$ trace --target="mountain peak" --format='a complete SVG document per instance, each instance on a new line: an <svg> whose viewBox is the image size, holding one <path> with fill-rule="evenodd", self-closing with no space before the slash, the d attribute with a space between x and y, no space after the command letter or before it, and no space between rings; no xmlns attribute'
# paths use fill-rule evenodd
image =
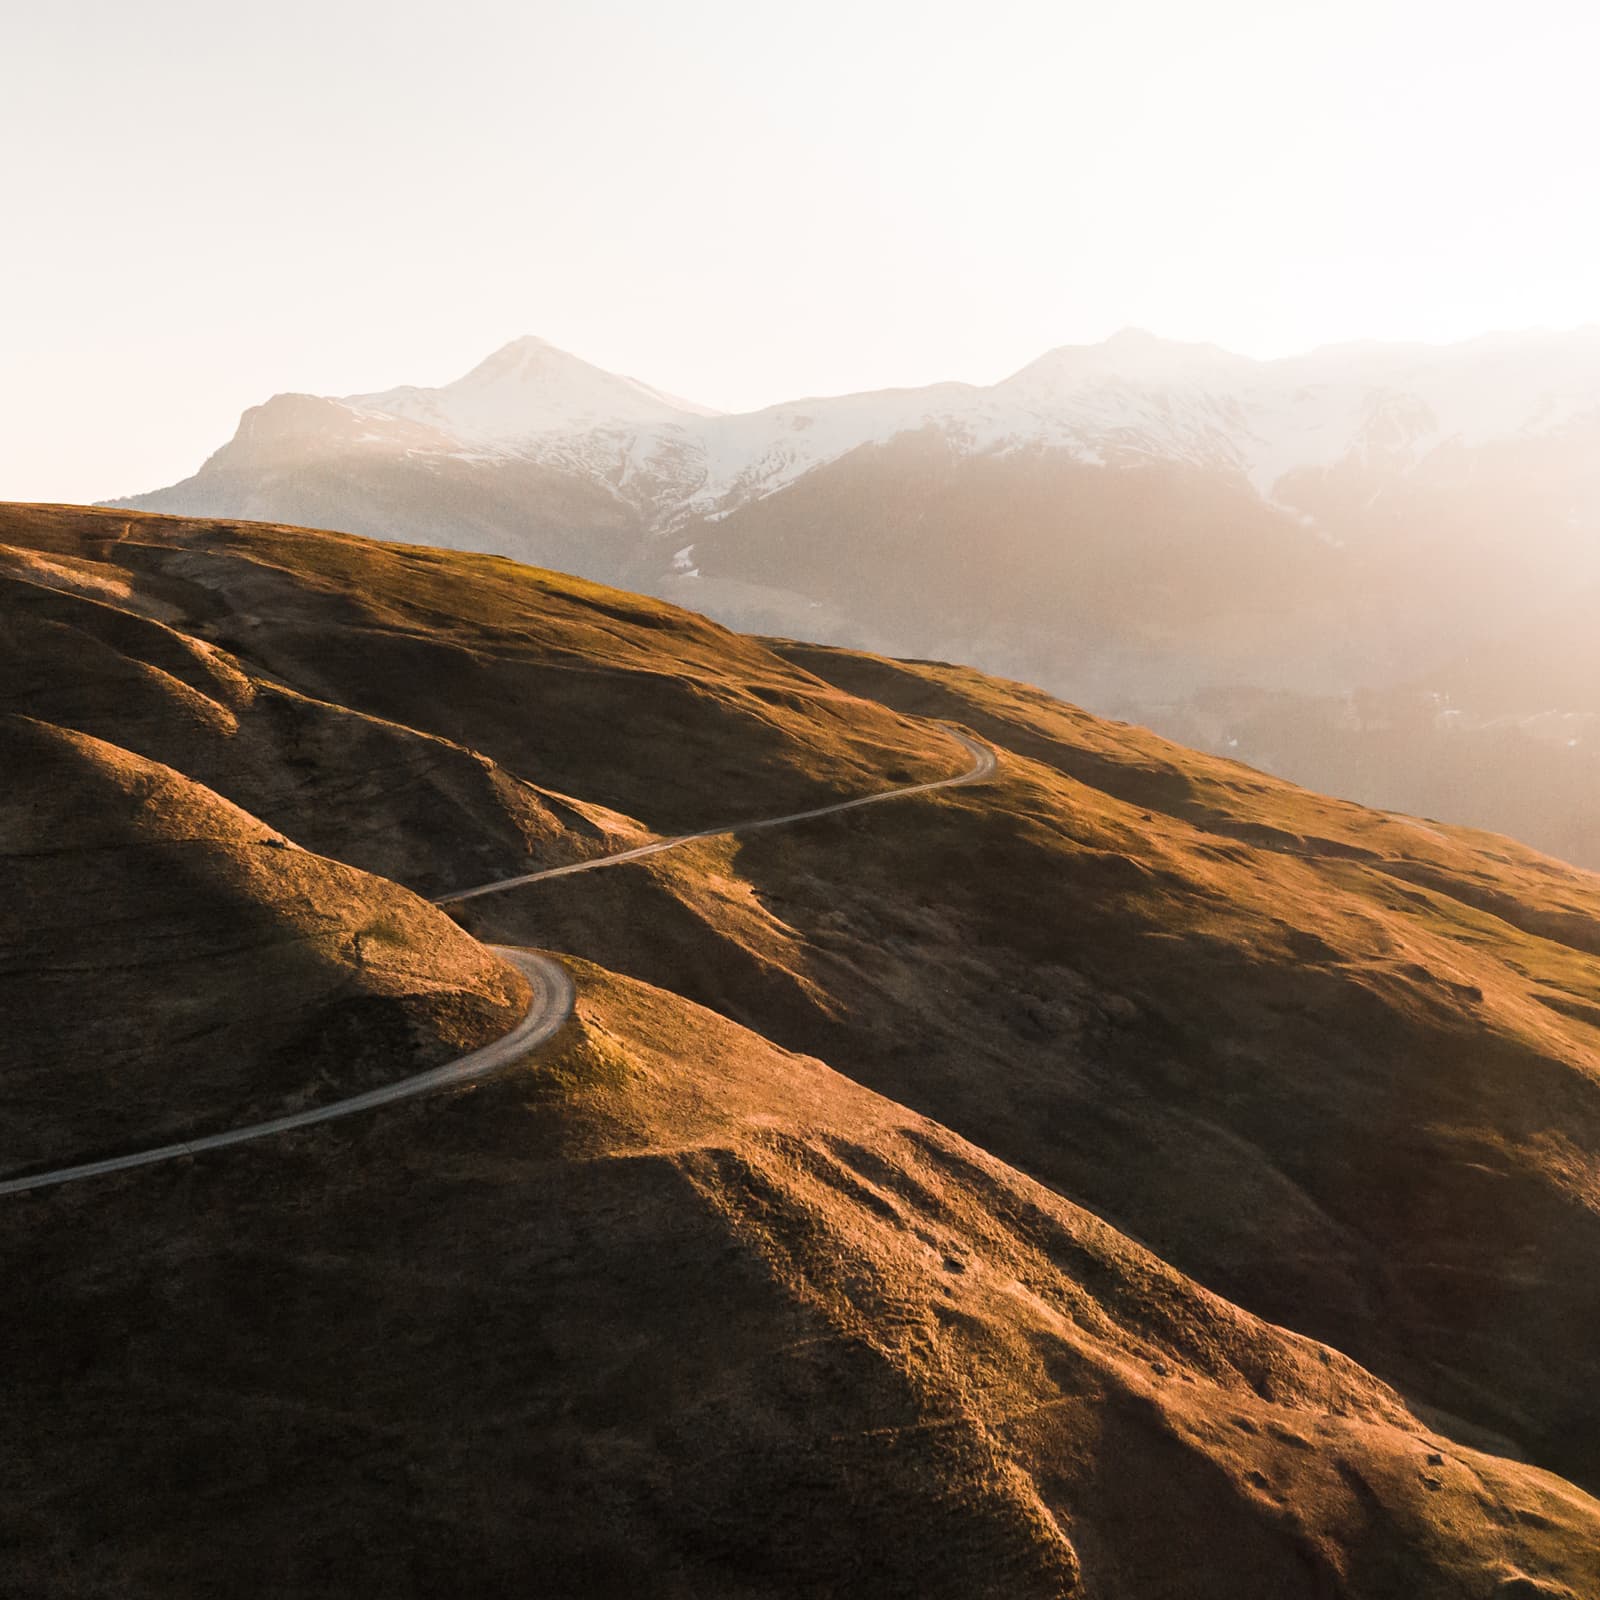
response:
<svg viewBox="0 0 1600 1600"><path fill-rule="evenodd" d="M527 373L534 368L552 369L569 364L598 372L603 369L594 368L582 359L536 335L523 335L511 340L491 353L460 379L447 386L453 388L478 378L499 376L511 372Z"/></svg>
<svg viewBox="0 0 1600 1600"><path fill-rule="evenodd" d="M1123 327L1103 341L1105 348L1124 351L1156 348L1165 349L1181 347L1181 342L1167 339L1141 327L1129 325Z"/></svg>
<svg viewBox="0 0 1600 1600"><path fill-rule="evenodd" d="M1226 350L1214 344L1166 339L1141 328L1128 326L1096 344L1058 346L1050 350L997 386L1001 390L1100 380L1148 382L1179 379L1201 373L1213 373L1257 365L1250 358Z"/></svg>
<svg viewBox="0 0 1600 1600"><path fill-rule="evenodd" d="M716 414L708 408L666 394L629 377L604 370L538 336L524 334L499 348L460 378L438 388L404 387L382 393L348 397L348 403L366 410L423 422L466 443L495 447L513 445L546 434L677 422Z"/></svg>
<svg viewBox="0 0 1600 1600"><path fill-rule="evenodd" d="M519 352L536 351L555 351L560 354L569 354L542 337L534 334L524 334L510 340L488 359L492 360Z"/></svg>

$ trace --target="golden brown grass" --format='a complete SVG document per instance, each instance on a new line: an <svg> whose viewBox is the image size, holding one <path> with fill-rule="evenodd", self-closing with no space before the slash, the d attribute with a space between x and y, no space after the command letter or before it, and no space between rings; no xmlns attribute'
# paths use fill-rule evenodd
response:
<svg viewBox="0 0 1600 1600"><path fill-rule="evenodd" d="M997 783L911 802L887 815L836 818L475 905L470 927L557 945L679 991L923 1111L1116 1222L1243 1306L1343 1347L1423 1401L1585 1480L1600 1481L1593 1407L1600 1229L1600 968L1588 950L1600 901L1595 879L1500 838L1363 812L977 674L806 649L793 652L811 669L905 711L962 720L1006 751Z"/></svg>
<svg viewBox="0 0 1600 1600"><path fill-rule="evenodd" d="M526 982L429 906L398 886L302 850L252 817L179 774L98 740L27 719L0 716L0 765L9 775L0 800L0 848L8 888L0 909L0 1006L6 1018L7 1059L0 1083L5 1174L135 1149L191 1132L210 1132L399 1077L498 1037L520 1018L529 1000Z"/></svg>
<svg viewBox="0 0 1600 1600"><path fill-rule="evenodd" d="M502 1593L537 1580L555 1593L1212 1596L1586 1595L1595 1590L1596 1505L1545 1467L1596 1483L1598 882L1503 840L1345 807L966 670L744 640L670 607L505 563L288 529L12 507L0 524L0 703L20 755L3 820L26 891L11 910L35 975L32 1082L112 1084L104 1104L181 1114L393 1067L402 1019L414 1054L487 1024L497 968L442 917L359 867L432 888L576 858L640 838L948 772L958 760L926 716L964 721L1003 751L995 782L554 881L463 909L472 930L581 956L579 1022L534 1064L469 1094L0 1211L9 1275L44 1286L17 1319L0 1455L0 1575L21 1592Z"/></svg>
<svg viewBox="0 0 1600 1600"><path fill-rule="evenodd" d="M949 1132L674 996L584 967L578 1023L525 1069L442 1102L116 1185L116 1202L69 1190L25 1222L0 1212L0 1247L51 1283L11 1349L8 1421L52 1413L23 1480L19 1458L0 1455L11 1527L52 1530L63 1573L131 1593L510 1593L536 1564L544 1591L570 1595L832 1593L1282 1600L1326 1594L1439 1596L1587 1592L1600 1508L1558 1478L1459 1446L1345 1357L1261 1322L1187 1280L1109 1226ZM141 1261L163 1258L160 1287Z"/></svg>
<svg viewBox="0 0 1600 1600"><path fill-rule="evenodd" d="M0 506L0 541L37 554L82 560L134 583L140 597L188 633L221 644L256 674L286 680L304 694L469 747L524 780L627 813L660 830L785 810L879 787L886 769L929 779L951 770L948 744L912 721L826 685L751 641L675 607L490 557L391 545L310 530L165 518L123 512Z"/></svg>

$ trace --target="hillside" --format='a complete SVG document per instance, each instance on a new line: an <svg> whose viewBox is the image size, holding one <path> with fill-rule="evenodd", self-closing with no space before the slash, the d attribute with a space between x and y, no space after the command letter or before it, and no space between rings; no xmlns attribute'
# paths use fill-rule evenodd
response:
<svg viewBox="0 0 1600 1600"><path fill-rule="evenodd" d="M844 819L629 868L593 885L554 884L472 905L467 923L490 937L554 942L709 1003L784 1044L812 1052L1112 1218L1179 1266L1259 1312L1337 1344L1420 1397L1594 1482L1595 1279L1600 1017L1600 881L1503 840L1361 811L970 672L781 646L812 670L905 710L957 719L1008 753L1000 781L906 813L889 841ZM632 932L667 925L670 942Z"/></svg>
<svg viewBox="0 0 1600 1600"><path fill-rule="evenodd" d="M65 508L24 508L6 517L17 550L0 574L15 577L19 623L16 695L81 695L83 714L134 739L203 738L196 716L171 711L198 657L226 687L199 684L199 693L224 701L224 753L264 749L231 798L271 806L251 784L280 782L283 763L318 770L317 748L353 768L351 740L389 747L388 762L409 759L435 789L476 787L498 808L545 810L524 831L551 837L585 828L575 816L550 817L561 796L581 794L583 804L629 812L664 830L707 820L706 808L733 816L794 808L869 787L886 769L910 777L939 775L950 751L920 725L836 691L740 636L670 606L495 559L389 545L290 528L194 522ZM21 676L46 647L38 633L79 654L78 672ZM433 850L459 847L441 813L424 822ZM592 811L588 832L628 825ZM106 671L104 685L81 691L79 673ZM83 638L104 632L110 648L84 651ZM130 676L147 689L136 697L111 679ZM327 826L369 826L357 816Z"/></svg>
<svg viewBox="0 0 1600 1600"><path fill-rule="evenodd" d="M0 848L39 858L7 942L105 924L129 948L185 956L120 973L113 946L91 942L57 975L37 1043L4 1071L34 1145L80 1137L23 1097L52 1075L81 1120L217 1113L195 1061L212 1036L253 1113L346 1066L402 1074L404 1050L319 1054L293 1031L327 991L323 965L256 966L248 934L292 913L406 1016L506 970L414 895L594 857L667 832L780 813L961 770L941 721L967 727L1000 753L996 778L466 901L467 931L561 954L578 978L578 1016L552 1045L496 1080L317 1131L40 1194L0 1207L8 1277L41 1285L15 1315L0 1461L0 1586L17 1593L471 1593L658 1594L855 1593L1232 1597L1588 1595L1600 1584L1595 1325L1600 1211L1600 881L1505 840L1342 805L971 670L742 637L668 605L500 561L286 528L22 506L0 509L0 707L30 786L0 810ZM375 961L360 930L399 917L408 953Z"/></svg>
<svg viewBox="0 0 1600 1600"><path fill-rule="evenodd" d="M0 1003L6 1022L7 1060L0 1082L0 1177L222 1128L395 1078L499 1037L522 1015L527 984L433 909L393 883L309 853L188 778L114 746L27 717L0 715L0 762L8 776L0 802L0 850L8 887L0 913Z"/></svg>
<svg viewBox="0 0 1600 1600"><path fill-rule="evenodd" d="M286 1142L120 1187L114 1208L88 1189L64 1191L46 1215L0 1212L4 1258L51 1283L12 1342L7 1420L51 1418L24 1459L9 1428L0 1461L8 1509L11 1587L57 1593L51 1548L84 1587L130 1593L508 1593L535 1571L543 1593L1037 1595L1275 1600L1289 1595L1585 1595L1600 1506L1556 1477L1459 1446L1346 1359L1227 1306L1088 1214L929 1123L668 994L580 968L581 1022L562 1051L469 1097L398 1111L354 1135L360 1162Z"/></svg>

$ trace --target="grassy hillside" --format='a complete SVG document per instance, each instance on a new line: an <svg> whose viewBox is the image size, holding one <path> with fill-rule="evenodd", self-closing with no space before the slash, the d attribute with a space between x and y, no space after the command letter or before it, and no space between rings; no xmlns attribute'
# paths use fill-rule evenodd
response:
<svg viewBox="0 0 1600 1600"><path fill-rule="evenodd" d="M675 607L492 557L373 543L356 537L261 525L200 522L108 511L23 507L0 511L0 543L66 569L56 577L17 575L32 584L123 595L122 608L141 611L233 656L249 671L310 697L466 746L527 782L635 815L651 827L670 830L711 817L784 810L873 787L888 768L915 777L942 775L961 760L940 737L878 705L843 695L748 640Z"/></svg>
<svg viewBox="0 0 1600 1600"><path fill-rule="evenodd" d="M1548 1474L1460 1447L1346 1358L1259 1321L1207 1293L1104 1224L949 1132L674 996L581 968L579 1025L542 1061L452 1100L414 1105L340 1134L247 1149L56 1198L48 1209L0 1211L2 1259L47 1284L11 1344L0 1469L13 1591L148 1594L500 1593L714 1595L854 1593L1270 1600L1327 1595L1584 1594L1600 1532L1600 1505ZM23 1450L19 1425L50 1417Z"/></svg>
<svg viewBox="0 0 1600 1600"><path fill-rule="evenodd" d="M928 1114L1117 1223L1240 1304L1346 1349L1419 1399L1593 1484L1600 1476L1594 1449L1600 1146L1600 881L1501 839L1363 811L1064 707L1037 692L965 671L793 648L806 667L906 711L959 719L1005 752L998 782L905 803L889 826L848 816L472 904L467 925L499 937L546 940L687 994Z"/></svg>
<svg viewBox="0 0 1600 1600"><path fill-rule="evenodd" d="M501 1036L521 1017L529 1001L526 982L429 906L395 884L309 853L188 778L101 741L16 715L0 716L0 855L8 891L0 901L0 1012L5 1016L6 1052L0 1079L0 1176L148 1146L191 1132L211 1132L397 1078Z"/></svg>
<svg viewBox="0 0 1600 1600"><path fill-rule="evenodd" d="M16 1318L0 1445L0 1587L21 1593L501 1594L537 1582L552 1593L1196 1596L1588 1595L1600 1587L1595 1324L1600 1312L1600 881L1505 840L1345 806L969 670L740 637L666 605L499 561L290 529L30 507L0 509L0 706L15 783L0 806L0 846L21 875L5 939L8 1014L30 1019L0 1084L18 1166L61 1144L295 1102L499 1031L522 1000L498 962L390 877L425 892L601 853L663 831L779 812L963 767L935 718L967 725L1001 752L995 780L538 884L461 906L467 931L564 953L579 976L579 1020L535 1059L469 1093L0 1207L0 1250L11 1278L40 1285Z"/></svg>

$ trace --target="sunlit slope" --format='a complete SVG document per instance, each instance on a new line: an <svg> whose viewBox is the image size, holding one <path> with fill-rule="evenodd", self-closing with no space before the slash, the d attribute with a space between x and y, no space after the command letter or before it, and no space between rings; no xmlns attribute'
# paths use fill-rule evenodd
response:
<svg viewBox="0 0 1600 1600"><path fill-rule="evenodd" d="M622 818L540 788L456 742L301 692L203 638L160 619L174 609L143 594L134 576L102 563L0 545L0 707L42 718L103 738L187 773L311 848L429 892L489 878L517 866L554 865L631 841L641 831Z"/></svg>
<svg viewBox="0 0 1600 1600"><path fill-rule="evenodd" d="M395 1079L496 1038L520 1019L530 999L524 979L400 886L301 850L251 816L174 771L97 740L24 717L0 715L0 859L7 889L0 901L0 1011L6 1022L0 1077L0 1176L148 1146L191 1132L211 1132Z"/></svg>
<svg viewBox="0 0 1600 1600"><path fill-rule="evenodd" d="M122 608L145 612L238 658L246 669L316 699L469 747L525 782L629 813L652 827L669 829L708 818L785 810L878 786L887 768L914 777L941 776L960 760L943 739L875 704L843 695L749 640L672 606L490 557L383 544L350 536L262 525L203 522L78 508L0 507L0 541L69 571L57 578L12 569L20 579L65 587L120 586Z"/></svg>
<svg viewBox="0 0 1600 1600"><path fill-rule="evenodd" d="M349 1133L359 1158L336 1161L300 1145L261 1146L119 1187L117 1206L78 1190L43 1217L0 1211L0 1247L53 1286L8 1358L10 1419L50 1418L27 1454L0 1453L8 1520L56 1530L56 1567L11 1567L21 1587L114 1583L123 1595L510 1592L535 1569L540 1592L579 1595L896 1594L1279 1600L1326 1595L1586 1594L1600 1532L1600 1507L1555 1477L1453 1444L1343 1356L1264 1324L1196 1286L1112 1229L949 1132L674 996L581 968L579 1025L546 1057L463 1097L406 1108ZM159 1289L140 1263L153 1251L166 1262ZM153 1329L131 1344L109 1334L125 1325ZM100 1492L113 1460L123 1491Z"/></svg>
<svg viewBox="0 0 1600 1600"><path fill-rule="evenodd" d="M1597 1479L1600 1168L1600 881L1503 840L1364 811L1072 710L1034 691L963 671L796 648L806 668L905 711L960 719L1003 750L997 782L905 804L892 819L837 818L608 874L603 882L551 884L472 907L468 924L496 937L542 939L674 988L922 1110L1128 1229L1174 1263L1251 1309L1339 1345L1424 1400L1592 1482Z"/></svg>

